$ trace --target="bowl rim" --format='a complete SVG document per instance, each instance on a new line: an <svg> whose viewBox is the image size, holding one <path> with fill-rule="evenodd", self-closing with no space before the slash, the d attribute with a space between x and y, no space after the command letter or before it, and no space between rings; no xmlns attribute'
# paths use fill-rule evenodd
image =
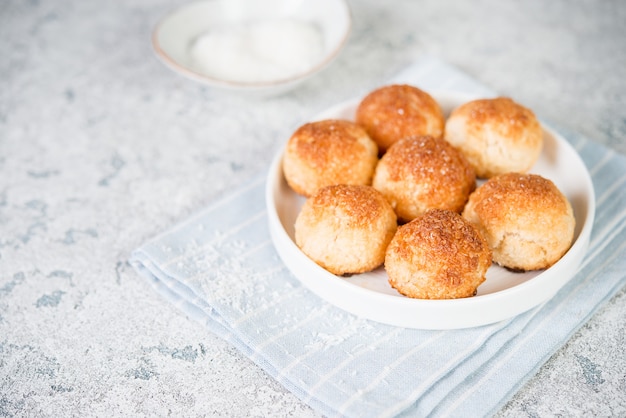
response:
<svg viewBox="0 0 626 418"><path fill-rule="evenodd" d="M284 86L297 83L309 77L329 65L339 54L346 44L352 31L353 21L352 12L347 0L333 0L345 9L347 21L345 30L341 37L340 41L332 47L330 53L324 55L322 59L315 65L308 70L294 75L269 81L251 82L245 82L221 79L202 73L182 64L174 59L163 49L159 40L159 35L164 24L175 15L187 9L202 3L214 3L220 0L202 0L175 7L158 20L151 34L151 43L156 56L169 68L190 78L208 85L226 87L232 89L250 90L261 89Z"/></svg>

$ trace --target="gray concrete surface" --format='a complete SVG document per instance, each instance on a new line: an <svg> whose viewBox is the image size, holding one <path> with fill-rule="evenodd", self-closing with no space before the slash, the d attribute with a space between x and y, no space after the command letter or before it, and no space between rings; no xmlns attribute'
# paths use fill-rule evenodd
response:
<svg viewBox="0 0 626 418"><path fill-rule="evenodd" d="M190 216L239 183L266 168L276 149L303 120L336 102L362 94L383 82L423 52L439 56L496 90L529 106L540 116L623 153L626 149L626 3L620 0L548 1L351 1L354 25L348 45L332 67L288 95L261 101L240 96L222 95L170 72L155 59L149 43L153 24L179 2L165 0L122 2L58 0L48 2L7 0L0 3L0 416L314 416L318 415L238 352L168 305L126 264L129 253L147 239ZM626 416L626 297L623 289L538 370L497 416Z"/></svg>

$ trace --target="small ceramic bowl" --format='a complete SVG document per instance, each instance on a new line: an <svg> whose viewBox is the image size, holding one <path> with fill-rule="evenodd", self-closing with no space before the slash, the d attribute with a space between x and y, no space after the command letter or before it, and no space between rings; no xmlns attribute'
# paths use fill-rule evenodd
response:
<svg viewBox="0 0 626 418"><path fill-rule="evenodd" d="M287 91L317 73L331 63L346 43L351 27L351 17L349 8L345 0L205 0L180 7L157 24L152 37L153 46L157 55L169 68L195 81L223 89L272 95Z"/></svg>

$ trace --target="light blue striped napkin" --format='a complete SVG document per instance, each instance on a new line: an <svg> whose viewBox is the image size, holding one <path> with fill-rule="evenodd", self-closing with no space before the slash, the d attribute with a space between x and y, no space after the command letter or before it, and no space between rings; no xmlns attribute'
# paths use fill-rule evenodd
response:
<svg viewBox="0 0 626 418"><path fill-rule="evenodd" d="M597 199L597 211L589 251L577 275L554 297L543 305L509 320L472 329L445 331L410 330L381 324L355 317L325 302L303 287L284 266L274 250L268 230L264 197L265 175L260 176L180 225L148 242L132 254L131 263L170 302L239 349L310 406L327 416L439 416L488 415L498 410L577 329L609 298L625 285L626 257L626 158L575 134L561 131L582 157L592 175ZM487 95L493 93L459 71L435 59L423 58L393 80L408 82L426 89L447 89Z"/></svg>

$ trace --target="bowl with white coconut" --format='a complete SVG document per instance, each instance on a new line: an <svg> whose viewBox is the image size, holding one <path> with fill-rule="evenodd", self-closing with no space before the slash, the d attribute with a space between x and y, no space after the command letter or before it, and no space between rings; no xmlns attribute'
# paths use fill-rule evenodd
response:
<svg viewBox="0 0 626 418"><path fill-rule="evenodd" d="M347 2L343 0L317 0L313 1L275 0L204 0L180 6L157 23L152 35L152 44L158 58L170 68L186 77L213 87L230 90L268 94L279 94L291 89L329 65L339 53L347 41L351 27L351 15Z"/></svg>

